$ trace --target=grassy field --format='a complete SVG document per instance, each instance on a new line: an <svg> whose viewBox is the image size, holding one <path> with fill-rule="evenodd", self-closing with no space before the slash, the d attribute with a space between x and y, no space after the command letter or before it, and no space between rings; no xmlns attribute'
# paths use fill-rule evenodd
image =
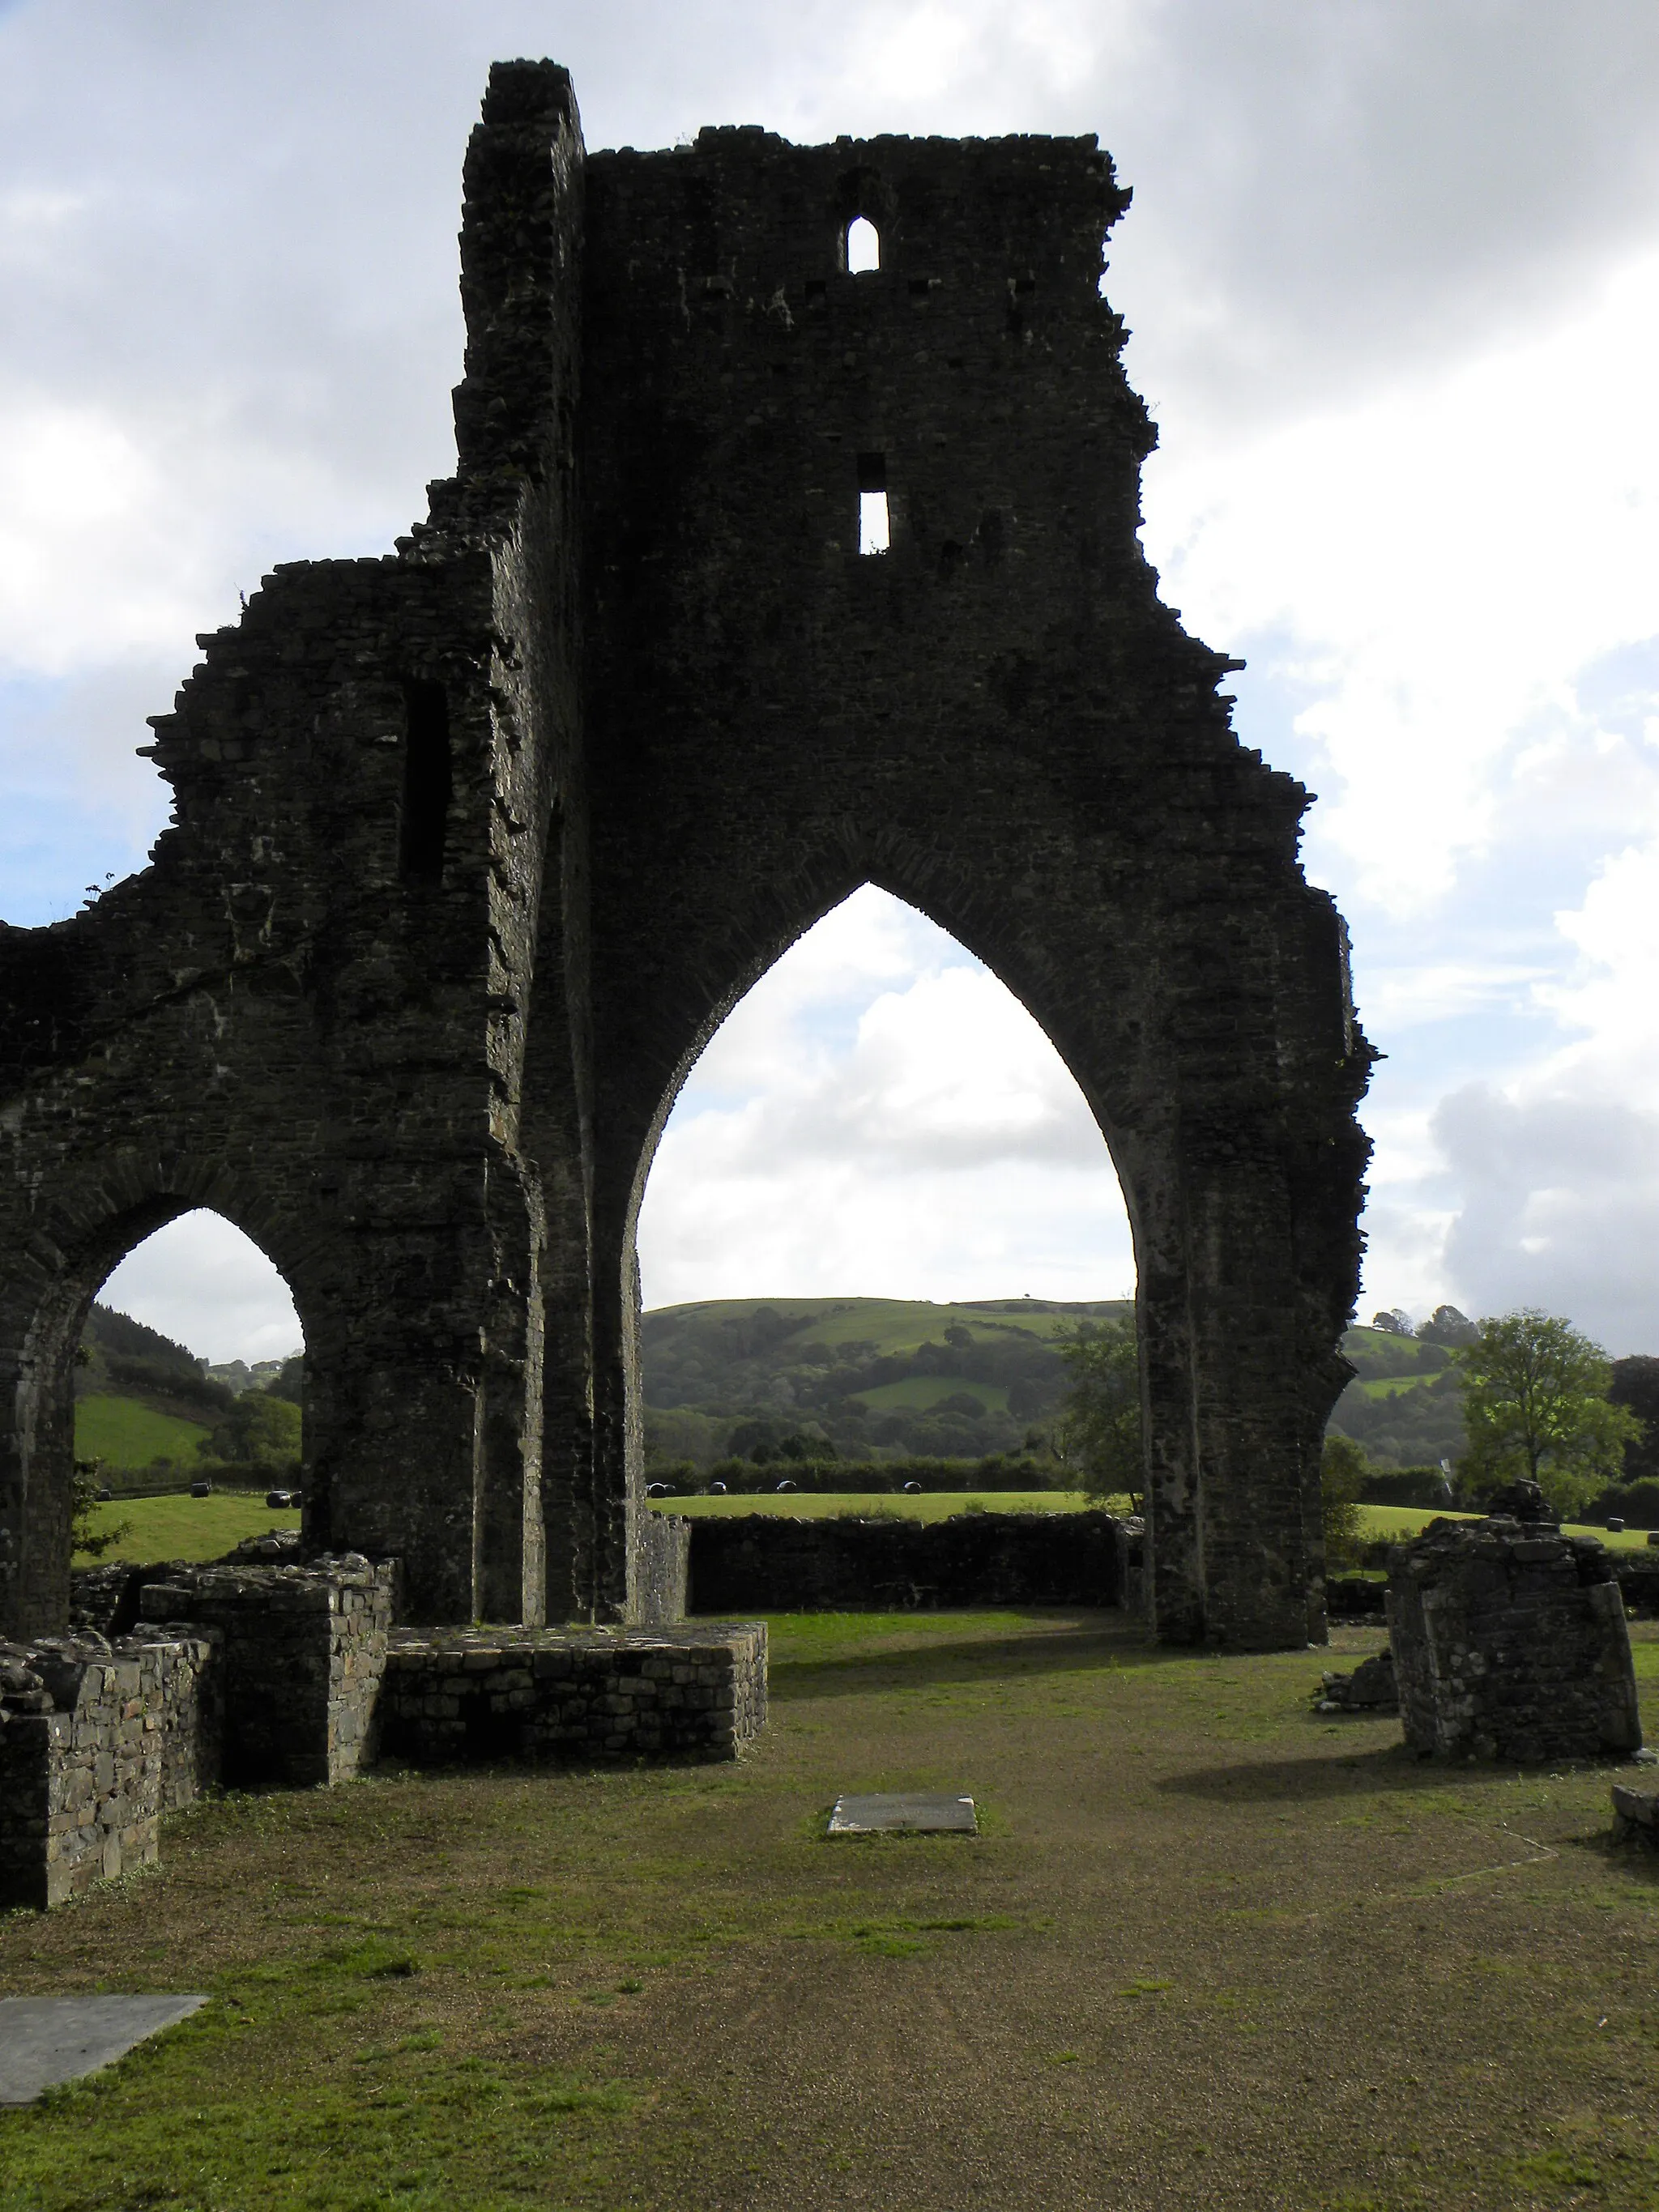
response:
<svg viewBox="0 0 1659 2212"><path fill-rule="evenodd" d="M198 1443L210 1434L206 1426L155 1412L132 1398L100 1395L78 1401L75 1411L75 1454L81 1459L100 1458L116 1467L143 1468L160 1456L187 1465L196 1458Z"/></svg>
<svg viewBox="0 0 1659 2212"><path fill-rule="evenodd" d="M1478 1517L1443 1509L1429 1510L1366 1505L1360 1507L1365 1536L1369 1540L1385 1536L1398 1541L1414 1534L1435 1518L1460 1519ZM1565 1534L1594 1535L1610 1548L1645 1550L1647 1547L1647 1531L1634 1528L1614 1532L1593 1524L1563 1523ZM1659 1550L1656 1551L1656 1560L1659 1562Z"/></svg>
<svg viewBox="0 0 1659 2212"><path fill-rule="evenodd" d="M218 1557L250 1535L300 1527L299 1512L267 1508L263 1495L217 1492L206 1498L175 1496L118 1501L94 1508L94 1531L125 1524L129 1533L102 1558L143 1562L167 1559L205 1559ZM78 1556L76 1564L92 1563Z"/></svg>
<svg viewBox="0 0 1659 2212"><path fill-rule="evenodd" d="M1032 2212L1650 2212L1659 2197L1659 1861L1609 1845L1607 1770L1443 1770L1405 1756L1395 1721L1316 1717L1308 1706L1322 1654L1240 1658L1149 1650L1112 1616L987 1613L775 1620L772 1724L741 1765L616 1771L382 1774L350 1787L210 1802L166 1824L162 1865L52 1916L0 1919L0 1994L154 1989L209 1993L198 2016L91 2081L0 2117L0 2206L7 2212L357 2212L397 2205L413 2212L826 2212L1030 2207ZM984 1820L980 1837L825 1841L823 1813L839 1790L903 1787L971 1792ZM1659 1631L1636 1628L1643 1688L1659 1722ZM1339 1644L1350 1663L1381 1638L1352 1630Z"/></svg>
<svg viewBox="0 0 1659 2212"><path fill-rule="evenodd" d="M691 1316L748 1317L763 1305L801 1327L802 1339L833 1346L851 1342L871 1342L882 1355L911 1352L925 1341L941 1342L946 1328L959 1323L977 1335L1015 1329L1045 1339L1076 1326L1077 1314L1049 1310L1042 1301L996 1301L997 1311L971 1305L866 1297L840 1299L778 1298L702 1302L695 1305L651 1310L645 1318L647 1329L660 1328L665 1322Z"/></svg>
<svg viewBox="0 0 1659 2212"><path fill-rule="evenodd" d="M248 1535L299 1526L299 1514L265 1508L262 1497L220 1492L207 1499L176 1497L120 1501L94 1509L95 1527L127 1522L130 1533L107 1557L141 1559L215 1558ZM696 1517L764 1513L817 1519L842 1514L895 1513L931 1522L964 1511L1073 1512L1086 1509L1091 1501L1079 1492L1043 1491L1036 1492L825 1494L671 1498L650 1501L656 1510ZM1437 1515L1427 1510L1364 1505L1361 1510L1364 1539L1409 1537ZM1595 1534L1613 1548L1646 1550L1645 1531L1573 1528L1572 1532Z"/></svg>
<svg viewBox="0 0 1659 2212"><path fill-rule="evenodd" d="M1392 1394L1409 1392L1441 1379L1439 1373L1418 1373L1410 1375L1378 1378L1359 1377L1347 1387L1358 1389L1369 1398L1385 1398Z"/></svg>
<svg viewBox="0 0 1659 2212"><path fill-rule="evenodd" d="M799 1518L819 1518L847 1514L896 1514L931 1522L967 1510L1035 1512L1071 1512L1085 1509L1091 1502L1080 1493L1043 1491L1029 1492L935 1493L842 1493L668 1498L651 1500L654 1510L696 1517L763 1513Z"/></svg>

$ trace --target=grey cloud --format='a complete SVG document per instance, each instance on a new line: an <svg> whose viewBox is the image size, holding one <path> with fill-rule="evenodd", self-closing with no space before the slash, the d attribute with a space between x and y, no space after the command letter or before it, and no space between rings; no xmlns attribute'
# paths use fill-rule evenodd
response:
<svg viewBox="0 0 1659 2212"><path fill-rule="evenodd" d="M1516 1104L1481 1084L1468 1085L1443 1101L1431 1125L1462 1200L1446 1244L1447 1276L1468 1310L1489 1314L1526 1304L1565 1314L1616 1353L1659 1351L1659 1116L1625 1106L1558 1097Z"/></svg>

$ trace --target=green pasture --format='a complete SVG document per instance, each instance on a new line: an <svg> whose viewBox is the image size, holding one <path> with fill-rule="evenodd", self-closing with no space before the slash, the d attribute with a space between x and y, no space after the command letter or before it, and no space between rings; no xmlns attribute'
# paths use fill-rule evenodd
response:
<svg viewBox="0 0 1659 2212"><path fill-rule="evenodd" d="M793 1518L820 1518L852 1515L887 1515L933 1522L968 1511L1005 1512L1075 1512L1092 1503L1079 1492L1042 1491L1010 1492L856 1493L728 1495L653 1498L649 1502L655 1510L699 1517L763 1513Z"/></svg>
<svg viewBox="0 0 1659 2212"><path fill-rule="evenodd" d="M1382 1377L1358 1377L1347 1387L1371 1399L1385 1399L1397 1394L1405 1394L1419 1389L1431 1383L1441 1382L1447 1370Z"/></svg>
<svg viewBox="0 0 1659 2212"><path fill-rule="evenodd" d="M299 1511L267 1508L263 1494L217 1492L204 1499L182 1495L116 1501L93 1509L94 1533L125 1524L128 1532L102 1559L143 1563L166 1559L208 1559L220 1556L249 1536L300 1527ZM88 1556L77 1555L76 1565L94 1564Z"/></svg>
<svg viewBox="0 0 1659 2212"><path fill-rule="evenodd" d="M821 1343L832 1347L851 1342L872 1342L878 1355L912 1353L923 1341L940 1342L946 1328L957 1323L983 1337L1016 1330L1045 1339L1072 1328L1081 1316L1044 1310L1042 1302L1007 1303L1012 1310L988 1312L969 1305L876 1298L797 1299L780 1298L702 1302L698 1304L652 1310L647 1325L698 1313L746 1319L764 1305L793 1325L802 1343ZM1123 1301L1122 1311L1132 1311L1132 1301Z"/></svg>
<svg viewBox="0 0 1659 2212"><path fill-rule="evenodd" d="M215 1558L250 1535L299 1526L298 1513L266 1508L262 1494L219 1492L204 1500L182 1495L118 1501L94 1509L96 1529L125 1522L130 1532L106 1558L141 1560ZM761 1513L794 1518L891 1515L932 1522L964 1512L1071 1513L1088 1509L1093 1501L1077 1492L1040 1491L1012 1492L852 1493L672 1497L649 1501L656 1511L702 1517ZM1363 1540L1404 1540L1440 1516L1431 1510L1368 1505L1360 1507ZM1569 1533L1595 1534L1612 1548L1647 1549L1644 1530L1609 1531L1573 1525ZM1127 1510L1127 1500L1117 1499L1115 1510Z"/></svg>
<svg viewBox="0 0 1659 2212"><path fill-rule="evenodd" d="M1400 1541L1415 1534L1436 1518L1462 1519L1480 1517L1447 1509L1401 1508L1367 1504L1360 1508L1366 1540L1386 1537ZM1648 1531L1631 1528L1614 1533L1595 1524L1564 1523L1564 1532L1569 1535L1595 1535L1609 1548L1646 1550ZM1656 1559L1659 1561L1659 1547L1656 1547Z"/></svg>
<svg viewBox="0 0 1659 2212"><path fill-rule="evenodd" d="M187 1466L197 1457L197 1445L210 1434L204 1425L153 1411L132 1397L97 1395L78 1401L75 1410L75 1450L78 1460L100 1459L112 1467L143 1468L162 1456Z"/></svg>

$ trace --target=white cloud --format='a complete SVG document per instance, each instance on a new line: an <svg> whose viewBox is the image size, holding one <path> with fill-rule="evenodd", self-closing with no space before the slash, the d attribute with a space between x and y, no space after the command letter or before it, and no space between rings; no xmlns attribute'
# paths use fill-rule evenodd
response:
<svg viewBox="0 0 1659 2212"><path fill-rule="evenodd" d="M240 1358L252 1361L284 1357L302 1346L302 1334L287 1285L273 1264L245 1235L221 1216L200 1209L182 1216L137 1246L112 1273L98 1294L100 1303L131 1315L215 1364Z"/></svg>
<svg viewBox="0 0 1659 2212"><path fill-rule="evenodd" d="M1002 986L933 925L886 895L866 886L806 935L746 997L697 1066L667 1127L652 1174L641 1221L641 1272L650 1304L754 1291L796 1295L847 1293L874 1283L896 1294L941 1297L1023 1293L1082 1297L1117 1296L1133 1280L1127 1222L1104 1143L1073 1079L1034 1020Z"/></svg>
<svg viewBox="0 0 1659 2212"><path fill-rule="evenodd" d="M1621 270L1583 319L1376 396L1358 409L1290 424L1234 451L1189 447L1149 471L1147 544L1192 627L1224 647L1278 639L1278 671L1308 695L1295 726L1332 771L1318 834L1346 863L1347 885L1387 911L1406 912L1449 890L1462 855L1487 845L1505 813L1559 803L1558 765L1565 750L1576 771L1596 736L1574 692L1576 673L1614 647L1652 635L1659 599L1659 432L1646 366L1659 348L1659 254ZM1645 810L1659 811L1652 758L1643 762Z"/></svg>

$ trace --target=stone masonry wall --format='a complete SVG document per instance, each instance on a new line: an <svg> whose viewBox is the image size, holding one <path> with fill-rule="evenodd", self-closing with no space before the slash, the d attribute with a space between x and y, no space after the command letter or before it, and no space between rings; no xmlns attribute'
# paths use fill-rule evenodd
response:
<svg viewBox="0 0 1659 2212"><path fill-rule="evenodd" d="M561 1762L729 1759L738 1756L764 1725L767 1705L767 1642L764 1624L698 1624L675 1628L573 1632L481 1629L459 1634L413 1629L393 1632L380 1706L382 1755L420 1764L523 1759Z"/></svg>
<svg viewBox="0 0 1659 2212"><path fill-rule="evenodd" d="M963 1514L930 1523L900 1517L796 1519L770 1515L696 1517L691 1523L690 1601L696 1613L729 1614L769 1611L1035 1604L1112 1606L1121 1602L1121 1566L1115 1516L1091 1512L1060 1515Z"/></svg>
<svg viewBox="0 0 1659 2212"><path fill-rule="evenodd" d="M386 1656L394 1569L349 1554L300 1566L211 1566L144 1587L140 1608L143 1622L183 1620L218 1632L224 1644L224 1778L228 1783L307 1786L349 1780L373 1759L375 1708Z"/></svg>
<svg viewBox="0 0 1659 2212"><path fill-rule="evenodd" d="M1622 1595L1607 1552L1596 1538L1565 1538L1557 1528L1495 1517L1475 1522L1433 1522L1419 1537L1395 1551L1388 1591L1389 1620L1406 1741L1424 1754L1532 1763L1632 1753L1641 1747L1642 1733Z"/></svg>
<svg viewBox="0 0 1659 2212"><path fill-rule="evenodd" d="M0 1645L0 1905L48 1908L84 1891L92 1883L157 1860L161 1817L217 1779L219 1721L216 1686L218 1639L213 1633L184 1630L111 1644L94 1635L51 1639L33 1646Z"/></svg>

